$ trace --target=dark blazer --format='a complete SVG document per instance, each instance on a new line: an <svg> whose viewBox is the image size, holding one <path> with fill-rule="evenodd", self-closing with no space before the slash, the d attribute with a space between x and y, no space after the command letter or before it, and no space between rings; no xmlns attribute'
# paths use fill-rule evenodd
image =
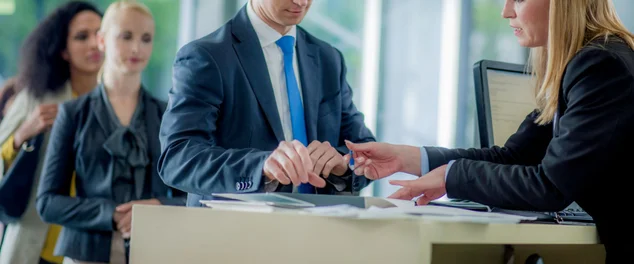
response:
<svg viewBox="0 0 634 264"><path fill-rule="evenodd" d="M108 111L101 95L102 84L93 91L77 99L61 105L51 133L45 159L45 164L40 180L37 201L38 212L44 221L64 226L62 230L55 249L55 254L83 261L98 262L109 262L112 232L117 229L113 224L113 215L116 205L112 196L112 178L108 173L111 157L102 146L108 137L102 125L109 121ZM165 105L142 90L144 100L148 147L151 163L148 167L153 169L143 178L135 178L135 185L142 188L142 199L158 198L162 204L173 205L185 205L185 193L170 188L163 183L155 169L160 153L160 145L158 139L158 131ZM76 197L69 197L72 175L76 171Z"/></svg>
<svg viewBox="0 0 634 264"><path fill-rule="evenodd" d="M265 159L284 139L283 132L265 59L258 38L247 16L245 5L232 20L211 34L186 45L178 51L173 68L173 86L169 94L168 106L164 116L160 134L162 154L159 164L160 175L168 185L189 192L188 205L199 206L199 199L211 199L207 195L214 193L263 191L262 169ZM357 110L352 101L352 92L345 78L346 68L341 53L330 45L314 37L298 26L297 31L297 55L302 89L308 140L328 141L342 153L348 153L343 139L359 142L376 141L370 131L365 127L362 114ZM357 192L369 183L364 177L347 176L346 190L337 190L330 184L317 192L330 194L339 191ZM292 186L279 185L277 191L290 193ZM327 181L342 180L333 175Z"/></svg>
<svg viewBox="0 0 634 264"><path fill-rule="evenodd" d="M43 132L28 141L28 145L34 149L28 151L21 148L18 154L12 164L4 175L0 182L0 222L6 224L13 223L19 221L29 205L32 195L33 188L37 172L37 164L39 164L41 147L45 136Z"/></svg>
<svg viewBox="0 0 634 264"><path fill-rule="evenodd" d="M451 150L440 148L426 147L431 169L456 159L448 172L446 185L448 197L470 200L493 206L510 209L545 211L559 211L575 201L595 219L601 241L605 244L609 259L615 260L625 252L621 246L624 242L631 244L634 228L629 217L624 215L629 209L634 181L631 164L634 145L634 51L618 38L611 38L607 44L600 40L593 41L576 54L566 67L559 91L558 116L553 123L541 126L535 124L536 112L529 114L516 133L510 137L503 147L495 147L487 149Z"/></svg>

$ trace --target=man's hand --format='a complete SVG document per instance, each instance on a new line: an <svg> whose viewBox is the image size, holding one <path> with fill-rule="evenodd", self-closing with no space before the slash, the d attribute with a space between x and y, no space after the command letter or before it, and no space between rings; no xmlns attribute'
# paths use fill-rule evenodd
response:
<svg viewBox="0 0 634 264"><path fill-rule="evenodd" d="M302 183L309 183L314 186L319 187L325 187L326 183L324 179L320 177L315 173L310 170L314 167L307 149L301 142L295 140L291 142L282 141L269 157L265 161L263 169L263 173L269 180L276 180L282 184L287 185L292 183L293 185L298 186Z"/></svg>
<svg viewBox="0 0 634 264"><path fill-rule="evenodd" d="M347 164L349 160L350 156L348 155L342 156L335 148L331 146L329 142L325 142L313 141L307 148L314 166L315 167L311 168L313 172L326 178L332 173L333 175L340 176L344 175L348 169Z"/></svg>
<svg viewBox="0 0 634 264"><path fill-rule="evenodd" d="M51 128L53 124L57 114L58 110L58 104L42 104L35 108L35 109L29 116L25 122L16 130L14 138L14 148L19 149L22 144L37 135Z"/></svg>
<svg viewBox="0 0 634 264"><path fill-rule="evenodd" d="M147 200L141 200L131 201L127 203L117 206L113 217L115 222L117 225L117 230L122 233L123 238L129 238L130 236L131 227L132 207L135 204L160 205L160 201L156 199L149 199Z"/></svg>

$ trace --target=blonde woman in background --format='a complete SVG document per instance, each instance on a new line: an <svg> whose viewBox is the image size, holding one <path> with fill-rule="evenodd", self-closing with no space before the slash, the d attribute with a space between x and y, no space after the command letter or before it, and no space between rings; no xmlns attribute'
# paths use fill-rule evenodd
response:
<svg viewBox="0 0 634 264"><path fill-rule="evenodd" d="M57 119L53 127L38 191L37 208L44 221L64 226L55 253L64 257L64 263L126 263L131 229L132 204L175 205L185 205L185 194L165 185L159 177L156 166L160 153L158 137L159 126L166 104L153 97L142 88L141 75L148 63L152 52L155 26L152 14L146 6L132 1L119 1L110 5L105 13L98 37L99 48L105 53L105 61L100 74L101 81L93 92L60 106ZM68 197L68 187L74 171L76 175L76 197Z"/></svg>
<svg viewBox="0 0 634 264"><path fill-rule="evenodd" d="M2 159L0 168L0 220L8 225L0 253L0 264L17 264L62 263L63 259L52 254L61 226L45 224L38 215L35 206L36 187L43 164L50 128L57 115L58 104L91 91L97 83L97 74L102 64L102 53L98 50L96 36L101 24L101 12L89 2L71 1L57 8L41 21L25 40L21 48L18 74L3 92L3 117L0 123L0 139ZM73 195L70 181L66 195Z"/></svg>
<svg viewBox="0 0 634 264"><path fill-rule="evenodd" d="M539 108L528 115L515 134L510 137L504 146L482 149L448 149L436 147L414 147L381 143L347 144L356 155L355 172L371 179L379 179L400 171L423 177L414 180L390 182L403 187L390 197L401 199L417 199L417 204L426 204L447 194L451 198L465 199L500 208L536 211L561 211L574 201L595 219L599 237L605 247L608 263L631 263L631 250L634 245L634 227L631 220L616 211L630 206L634 174L631 168L634 139L634 37L619 20L611 0L507 0L501 15L508 19L520 45L533 49L531 65L537 81L536 96Z"/></svg>

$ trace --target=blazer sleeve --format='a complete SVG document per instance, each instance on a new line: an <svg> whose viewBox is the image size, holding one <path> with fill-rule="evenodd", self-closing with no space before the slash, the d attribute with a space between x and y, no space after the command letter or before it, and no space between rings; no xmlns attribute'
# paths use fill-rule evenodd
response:
<svg viewBox="0 0 634 264"><path fill-rule="evenodd" d="M447 163L452 160L461 159L479 160L502 164L536 165L540 163L545 154L552 135L553 128L552 124L544 125L539 125L534 122L538 115L538 111L536 110L526 116L525 120L521 123L516 133L510 136L503 146L494 146L490 148L450 149L439 147L424 147L428 158L428 169L432 170Z"/></svg>
<svg viewBox="0 0 634 264"><path fill-rule="evenodd" d="M160 132L161 154L158 166L160 176L167 185L190 193L203 194L209 194L219 192L234 192L238 191L236 186L241 182L251 182L246 188L240 188L239 192L251 192L263 189L262 171L264 162L271 152L251 148L241 149L225 149L217 145L217 120L220 115L220 108L223 102L223 84L218 65L212 56L203 48L194 43L190 43L178 51L173 68L173 86L170 91L168 105L162 121Z"/></svg>
<svg viewBox="0 0 634 264"><path fill-rule="evenodd" d="M116 205L112 200L101 198L69 197L72 177L74 170L75 155L74 148L76 124L71 115L72 110L69 104L62 104L59 109L58 114L53 126L46 151L44 163L38 189L36 204L38 212L44 221L72 228L106 231L113 231L113 215Z"/></svg>
<svg viewBox="0 0 634 264"><path fill-rule="evenodd" d="M470 200L503 208L524 210L553 211L562 210L583 193L591 192L599 175L612 165L619 143L617 138L624 138L629 131L624 131L618 127L632 121L634 115L631 105L633 77L623 62L609 51L597 49L581 50L568 65L561 87L567 108L559 120L559 136L553 138L547 148L545 156L538 165L505 164L465 159L457 159L448 172L446 185L448 196Z"/></svg>
<svg viewBox="0 0 634 264"><path fill-rule="evenodd" d="M35 179L40 175L36 175L36 171L37 167L32 165L40 163L40 151L43 144L44 132L27 141L31 149L16 151L17 155L8 169L0 181L0 221L6 224L13 223L19 221L29 205L32 192L34 188ZM12 143L11 148L13 149Z"/></svg>
<svg viewBox="0 0 634 264"><path fill-rule="evenodd" d="M344 58L340 51L333 48L339 58L341 71L340 73L341 105L341 118L340 137L337 146L335 147L340 154L344 155L349 153L349 149L346 146L344 140L349 140L356 143L371 142L377 141L369 129L365 126L364 119L364 115L357 109L352 100L352 90L347 81L346 77L347 73L347 69ZM344 176L339 177L335 176L329 177L325 180L330 184L333 185L336 191L357 193L363 188L367 186L372 181L361 175L355 175L349 169Z"/></svg>

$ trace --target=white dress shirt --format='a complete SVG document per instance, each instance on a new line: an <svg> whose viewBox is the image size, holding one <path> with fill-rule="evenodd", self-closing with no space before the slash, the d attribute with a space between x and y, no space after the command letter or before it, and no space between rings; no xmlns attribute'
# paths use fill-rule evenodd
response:
<svg viewBox="0 0 634 264"><path fill-rule="evenodd" d="M296 40L296 26L292 26L291 30L283 36L281 34L269 26L257 15L253 9L250 1L247 2L247 15L256 33L262 48L269 74L274 94L278 112L279 113L285 141L293 141L293 133L291 119L284 68L283 53L281 49L275 42L284 36L291 36ZM296 44L293 54L293 67L297 82L297 86L303 102L300 78L298 68Z"/></svg>
<svg viewBox="0 0 634 264"><path fill-rule="evenodd" d="M284 69L283 52L275 42L284 36L292 36L295 39L293 57L293 68L297 82L297 86L299 89L300 97L303 103L303 97L301 87L301 78L298 70L296 26L294 26L284 35L281 34L266 24L254 11L250 1L247 2L247 15L256 33L262 48L269 74L284 135L284 140L289 141L293 140L293 132L291 120L290 109L287 92L287 88ZM325 180L334 186L336 190L343 190L347 185L345 179L338 180L339 177L331 177ZM275 180L271 181L265 178L264 192L273 192L280 183ZM293 192L297 191L295 186ZM340 191L337 193L344 193Z"/></svg>
<svg viewBox="0 0 634 264"><path fill-rule="evenodd" d="M282 50L275 42L284 36L280 33L268 25L257 15L253 9L250 1L247 2L247 15L257 35L259 41L261 45L265 60L267 66L282 127L285 141L293 141L293 133L287 89L284 67L283 54ZM293 67L299 91L300 97L303 101L299 71L298 70L297 53L296 48L293 53ZM276 181L272 181L265 178L264 192L274 192L280 182ZM287 32L285 36L292 36L295 40L295 47L297 42L296 35L296 26L292 26L291 30ZM292 192L296 192L296 187L294 187Z"/></svg>

